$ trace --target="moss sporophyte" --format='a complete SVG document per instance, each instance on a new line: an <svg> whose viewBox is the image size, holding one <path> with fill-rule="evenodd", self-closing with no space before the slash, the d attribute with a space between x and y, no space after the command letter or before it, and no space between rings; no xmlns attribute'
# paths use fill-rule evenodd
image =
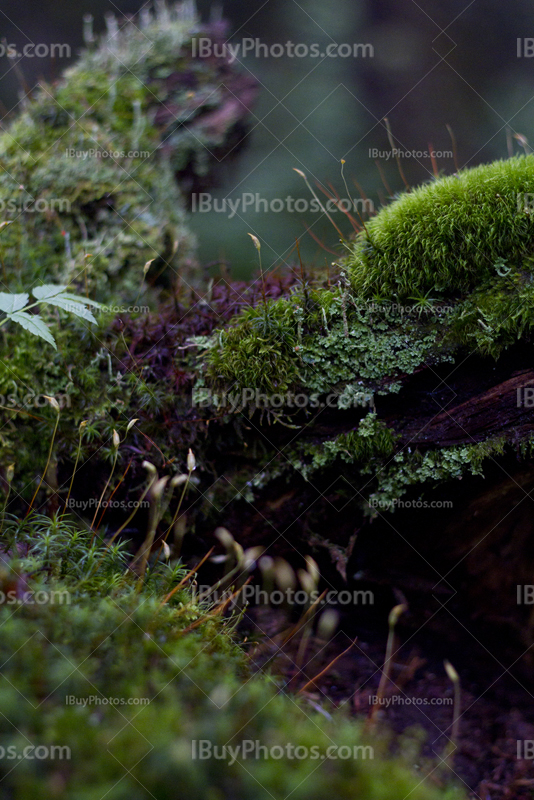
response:
<svg viewBox="0 0 534 800"><path fill-rule="evenodd" d="M314 525L340 530L340 549L381 502L391 508L400 496L482 473L486 463L514 449L523 460L532 454L531 425L503 413L500 428L448 445L442 432L413 445L413 405L427 403L429 427L437 414L433 389L424 380L474 354L481 371L518 345L530 348L534 315L532 215L534 156L513 158L432 181L403 194L362 225L326 278L274 276L262 267L259 287L222 280L203 287L180 279L194 273L194 239L187 225L185 196L192 181L206 180L216 158L233 148L232 133L246 111L231 116L234 73L227 62L193 57L193 39L203 31L189 3L172 9L158 1L156 15L145 10L135 24L108 20L108 35L98 44L86 29L89 48L54 87L44 85L25 100L23 113L0 134L0 197L11 224L0 227L0 262L5 291L0 297L1 372L0 477L4 491L0 521L3 545L0 592L26 582L34 589L66 592L72 602L61 606L20 604L17 614L0 602L2 745L40 736L68 741L74 757L61 765L23 760L8 776L16 798L138 797L145 786L154 796L221 797L256 797L260 782L272 796L290 788L295 799L411 797L418 800L459 796L412 773L414 756L391 758L388 743L375 739L376 759L324 763L316 774L305 761L256 762L249 768L192 760L190 742L207 739L220 746L244 734L282 746L288 738L304 747L365 741L359 725L288 698L271 676L252 676L226 605L190 591L195 571L213 556L209 548L187 571L178 560L189 539L213 536L223 551L208 562L231 586L248 577L264 545L240 546L239 534L270 535L276 513L296 524L307 547L318 538ZM102 695L149 700L131 721L110 708L65 703L67 695L85 699L93 684ZM300 580L316 591L320 577L308 551ZM203 126L207 114L224 105L228 123L223 130ZM306 617L295 662L302 665L312 626ZM235 538L220 523L224 513L244 523ZM116 312L112 308L136 306L140 295L152 312ZM388 675L396 619L390 619L392 632L386 658Z"/></svg>
<svg viewBox="0 0 534 800"><path fill-rule="evenodd" d="M408 379L419 371L474 354L495 359L520 340L530 342L534 316L534 156L527 155L459 171L454 175L433 180L405 193L378 212L345 248L349 252L339 263L340 279L337 286L306 288L296 285L290 296L245 310L207 341L201 357L199 386L218 397L231 387L271 393L337 394L339 411L356 407L355 396L374 396L379 408L381 396L400 392ZM290 463L307 478L320 467L337 459L357 464L362 475L380 473L372 489L389 496L415 486L478 472L485 457L500 453L512 437L515 447L530 449L531 432L516 436L513 431L458 447L433 449L425 454L394 445L398 432L389 429L389 446L385 445L384 432L363 435L361 428L367 418L387 430L374 410L356 426L332 439L311 438L291 450ZM247 409L257 410L252 400ZM313 411L310 406L306 426Z"/></svg>

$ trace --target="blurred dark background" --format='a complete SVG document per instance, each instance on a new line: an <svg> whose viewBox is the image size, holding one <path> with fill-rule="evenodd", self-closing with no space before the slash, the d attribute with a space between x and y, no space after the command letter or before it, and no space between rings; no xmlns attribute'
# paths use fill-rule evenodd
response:
<svg viewBox="0 0 534 800"><path fill-rule="evenodd" d="M518 132L534 140L534 58L518 56L518 40L534 36L534 6L527 0L420 0L335 0L225 0L221 9L232 25L234 44L249 36L268 45L290 41L326 48L327 43L372 45L373 55L339 58L246 58L243 65L257 77L263 86L254 114L247 147L237 162L228 165L221 185L213 193L216 198L240 199L247 192L265 199L308 198L308 191L292 167L305 171L312 182L333 183L343 197L347 197L340 176L340 159L346 159L346 172L352 192L355 178L377 207L387 192L369 150L389 151L388 138L382 119L387 114L399 148L408 151L451 150L450 125L457 141L459 167L507 156L511 142L515 151L522 151L513 134ZM333 257L306 233L306 224L327 246L336 248L337 234L328 221L314 213L258 212L253 209L229 219L227 213L194 214L192 223L200 239L200 253L204 262L226 257L240 276L255 268L255 253L246 232L260 236L265 267L289 259L296 235L302 237L302 246L308 263L322 264ZM73 58L82 45L82 16L87 13L94 15L96 31L104 29L104 13L132 14L146 4L133 0L79 0L1 0L0 37L20 47L26 43L69 43ZM20 62L26 81L31 85L42 76L51 80L66 67L66 59L28 58ZM20 89L12 62L5 55L0 60L0 98L8 111L17 106ZM433 169L430 157L404 157L401 164L410 185L429 179ZM395 162L382 159L386 182L394 192L403 186ZM436 159L440 172L454 172L454 160L449 155ZM210 2L199 1L199 10L205 19L210 12Z"/></svg>

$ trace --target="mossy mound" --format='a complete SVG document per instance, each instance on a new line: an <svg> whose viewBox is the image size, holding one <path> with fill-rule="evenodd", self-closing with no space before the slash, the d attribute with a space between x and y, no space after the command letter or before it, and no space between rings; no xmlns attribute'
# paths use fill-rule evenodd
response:
<svg viewBox="0 0 534 800"><path fill-rule="evenodd" d="M123 548L90 544L89 534L55 520L33 516L22 523L9 517L2 534L16 556L3 552L0 585L4 602L0 603L0 696L3 708L0 722L1 780L7 796L23 800L38 796L44 800L127 800L185 798L192 800L254 800L290 794L298 800L322 800L332 794L341 800L358 797L375 800L409 796L417 800L443 800L462 797L461 791L437 789L434 766L419 757L416 740L404 740L403 755L389 756L387 742L378 736L370 738L341 711L323 715L304 702L284 695L270 675L252 675L245 654L236 644L235 619L226 619L206 602L198 603L186 585L166 603L162 601L185 575L180 565L155 567L147 576L141 592L136 591L135 575L125 572L126 560ZM217 757L194 758L216 746ZM224 748L237 748L235 757L221 755ZM244 742L251 743L253 750L243 754ZM418 760L420 771L413 771L414 758Z"/></svg>
<svg viewBox="0 0 534 800"><path fill-rule="evenodd" d="M253 91L250 80L243 82L224 58L196 58L191 43L198 33L209 36L210 30L201 28L190 6L158 4L158 14L144 13L140 19L120 26L113 18L108 19L108 34L92 49L86 51L55 86L43 85L22 102L23 112L0 133L0 222L11 223L1 231L0 243L4 281L14 291L43 282L70 283L109 305L119 297L133 304L142 284L144 264L152 261L150 276L156 279L165 269L171 277L180 267L191 279L194 242L185 218L183 185L189 192L195 179L206 180L220 156L235 147L236 128L242 130Z"/></svg>
<svg viewBox="0 0 534 800"><path fill-rule="evenodd" d="M419 375L436 375L436 386L447 386L447 362L460 366L467 357L476 357L483 376L487 357L498 359L512 347L531 348L534 319L534 239L529 204L534 187L534 155L488 164L431 182L396 199L369 222L349 247L352 253L341 261L337 285L296 285L291 296L244 311L204 344L197 385L199 396L228 412L260 413L272 423L283 422L303 431L276 461L252 482L259 487L293 469L309 480L318 481L317 471L326 471L332 481L339 469L359 494L358 501L368 513L370 499L391 508L406 491L423 491L439 482L482 474L483 462L501 456L510 446L522 459L532 455L533 430L527 419L517 425L515 389L511 390L505 416L487 420L484 432L469 433L469 423L459 424L455 443L440 446L439 436L424 438L413 448L409 446L419 433L411 399L403 394L406 386L423 406L420 429L431 424L433 415L426 410L429 388L415 389ZM454 391L471 398L474 392L456 384ZM434 416L442 410L439 402L433 406ZM396 407L387 397L397 394ZM313 419L319 431L314 436Z"/></svg>
<svg viewBox="0 0 534 800"><path fill-rule="evenodd" d="M332 393L339 396L340 408L347 408L353 404L355 395L385 394L399 389L398 377L412 372L425 361L439 361L448 358L442 328L445 313L438 309L423 320L417 309L404 313L391 304L385 304L379 309L361 303L341 284L331 288L303 289L296 285L291 296L265 306L246 309L208 342L204 368L206 380L214 390L253 388L265 393L289 394L306 390L320 397Z"/></svg>
<svg viewBox="0 0 534 800"><path fill-rule="evenodd" d="M434 180L402 195L372 218L350 247L351 253L345 262L355 294L368 298L374 295L385 297L408 297L429 292L455 296L472 290L494 275L496 266L502 264L525 270L532 276L532 257L534 253L534 225L531 215L534 186L534 156L528 155L463 170L454 175Z"/></svg>

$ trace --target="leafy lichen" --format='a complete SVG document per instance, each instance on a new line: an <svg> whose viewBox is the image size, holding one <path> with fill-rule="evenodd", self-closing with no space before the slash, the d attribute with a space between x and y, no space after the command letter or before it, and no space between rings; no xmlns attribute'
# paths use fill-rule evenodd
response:
<svg viewBox="0 0 534 800"><path fill-rule="evenodd" d="M529 200L534 194L534 156L525 156L465 170L453 176L438 179L400 196L371 219L348 247L350 253L340 262L341 278L337 287L298 287L286 298L247 310L212 338L202 357L201 385L221 394L232 387L282 393L304 392L311 399L333 393L340 413L369 405L375 411L381 395L401 392L407 377L419 370L462 358L469 352L496 358L520 339L530 342L534 317L533 234ZM465 447L439 448L422 453L395 452L383 441L383 452L362 439L360 430L351 417L347 433L314 437L292 449L291 464L305 477L336 462L352 464L351 479L366 486L370 474L379 476L372 490L387 501L411 488L479 473L483 459L503 452L504 440L492 438ZM509 432L517 453L526 451L514 431ZM271 468L273 478L287 469L279 464ZM308 403L308 418L316 412L317 405ZM286 407L287 420L295 413ZM268 479L262 470L262 486ZM252 400L247 411L256 410Z"/></svg>

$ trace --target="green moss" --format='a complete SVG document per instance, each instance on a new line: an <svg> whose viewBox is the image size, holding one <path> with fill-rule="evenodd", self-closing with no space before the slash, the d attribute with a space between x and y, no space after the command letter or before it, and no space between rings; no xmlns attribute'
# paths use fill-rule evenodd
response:
<svg viewBox="0 0 534 800"><path fill-rule="evenodd" d="M509 346L521 339L530 339L534 321L534 280L526 262L519 268L510 266L500 262L495 265L495 275L491 280L487 280L458 305L451 317L448 339L458 344L464 344L484 355L489 355L496 358Z"/></svg>
<svg viewBox="0 0 534 800"><path fill-rule="evenodd" d="M284 393L296 382L298 374L298 359L296 355L299 340L298 327L299 301L295 294L292 298L269 303L267 307L252 307L245 309L235 322L213 336L213 344L207 351L208 379L213 376L215 385L230 387L236 385L240 389L249 387L270 393Z"/></svg>
<svg viewBox="0 0 534 800"><path fill-rule="evenodd" d="M235 390L251 388L267 394L304 392L315 397L335 394L339 409L371 404L373 393L384 394L399 391L398 377L413 373L418 366L451 359L450 352L442 343L444 338L443 326L449 312L439 310L422 320L416 310L400 310L391 304L382 304L378 310L353 296L340 286L336 289L296 290L290 298L247 309L227 327L214 335L204 353L205 371L203 381L220 393L231 387Z"/></svg>
<svg viewBox="0 0 534 800"><path fill-rule="evenodd" d="M505 452L506 441L504 437L496 437L472 445L443 448L422 453L418 451L402 450L377 468L378 464L367 464L362 471L362 475L372 475L371 484L367 481L369 501L364 501L363 508L373 514L376 508L394 510L396 502L415 486L421 492L433 488L440 483L461 479L468 475L483 476L484 461L501 455Z"/></svg>
<svg viewBox="0 0 534 800"><path fill-rule="evenodd" d="M405 297L429 291L455 295L472 290L493 274L494 265L501 259L515 267L520 266L533 252L533 224L524 195L534 193L534 156L523 156L463 170L456 174L433 181L404 194L367 223L367 232L362 232L350 248L351 253L346 262L354 293L369 297L376 293Z"/></svg>
<svg viewBox="0 0 534 800"><path fill-rule="evenodd" d="M364 464L374 459L387 458L394 453L396 436L381 420L377 419L376 413L371 412L359 421L358 429L338 436L332 440L316 443L308 443L287 456L293 467L308 480L315 471L330 466L337 461L352 464Z"/></svg>
<svg viewBox="0 0 534 800"><path fill-rule="evenodd" d="M348 247L350 255L341 262L341 276L337 287L297 287L289 297L245 311L206 344L199 373L199 391L219 397L230 390L248 390L252 399L229 409L253 412L259 407L254 392L286 394L286 401L274 418L292 422L295 415L304 432L301 443L291 448L289 461L305 477L343 462L349 464L352 485L367 485L370 476L379 475L371 490L387 505L410 489L480 473L482 458L501 454L505 441L492 439L470 446L394 455L395 431L375 430L376 436L365 439L342 414L359 407L376 409L379 396L402 391L406 377L420 370L473 353L496 358L520 339L531 342L534 316L534 234L529 202L534 193L534 156L525 156L478 167L430 182L399 197L366 224L366 228ZM341 412L336 425L350 427L350 431L327 438L313 435L309 419L328 404ZM287 464L277 462L261 473L258 487L284 473L290 479ZM287 399L300 392L310 400L304 411L295 411ZM529 452L530 439L518 443L512 430L506 441L513 440L518 454ZM370 419L382 425L371 413L359 425Z"/></svg>
<svg viewBox="0 0 534 800"><path fill-rule="evenodd" d="M10 756L0 761L0 775L6 793L21 800L38 796L44 800L97 800L105 795L112 800L152 797L164 800L181 796L196 800L217 799L251 800L291 795L297 800L321 800L329 794L344 800L356 797L380 800L410 795L415 800L443 800L461 797L459 790L440 790L423 776L436 765L424 763L415 741L404 740L403 755L389 756L387 741L378 736L369 740L359 725L337 710L331 718L280 692L277 681L269 675L252 675L244 652L236 643L234 619L210 618L208 605L198 603L186 588L177 592L169 603L162 605L163 596L184 576L180 566L152 568L141 594L135 592L135 578L125 573L125 554L117 547L103 555L101 544L90 545L88 535L57 521L34 516L21 523L10 517L6 533L10 546L29 547L28 557L5 559L0 576L0 589L8 596L25 575L26 603L0 603L0 700L0 744ZM207 759L193 759L193 742L201 740L220 748L250 741L266 748L278 748L278 755L267 758ZM288 755L287 746L322 755L328 747L343 748L343 758L319 760ZM27 747L63 748L52 757L16 758ZM100 560L100 567L88 581L83 579ZM40 603L28 601L42 591ZM416 758L421 769L416 774L412 766ZM187 632L192 622L202 624Z"/></svg>
<svg viewBox="0 0 534 800"><path fill-rule="evenodd" d="M132 303L141 289L144 264L152 259L151 276L166 272L169 281L179 269L191 268L195 241L187 225L182 192L176 179L186 172L189 189L192 179L207 176L230 133L226 125L201 126L198 120L224 103L232 73L222 60L193 57L192 41L199 29L195 14L159 6L158 12L116 29L110 21L110 32L92 49L85 51L55 86L44 85L22 103L23 111L0 135L0 222L11 222L0 234L3 277L13 291L32 287L36 281L68 283L90 292L94 298L109 303L118 296Z"/></svg>

